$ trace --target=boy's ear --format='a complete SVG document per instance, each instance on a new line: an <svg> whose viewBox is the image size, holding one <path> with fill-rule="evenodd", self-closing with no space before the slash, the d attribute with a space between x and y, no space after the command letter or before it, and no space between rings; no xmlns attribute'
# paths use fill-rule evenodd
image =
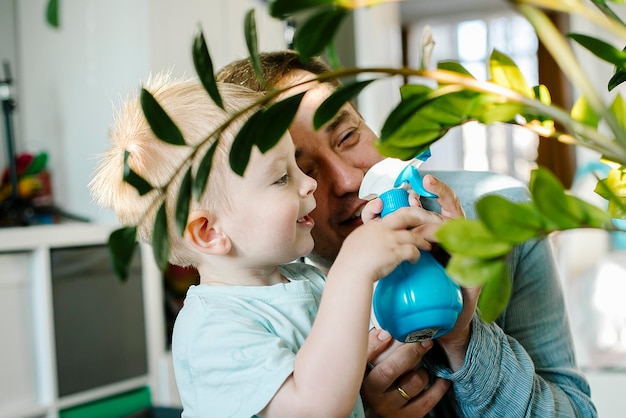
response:
<svg viewBox="0 0 626 418"><path fill-rule="evenodd" d="M186 229L185 236L201 251L208 254L219 255L225 255L229 253L232 247L231 241L228 235L215 226L214 219L208 211L194 211L196 212L190 213Z"/></svg>

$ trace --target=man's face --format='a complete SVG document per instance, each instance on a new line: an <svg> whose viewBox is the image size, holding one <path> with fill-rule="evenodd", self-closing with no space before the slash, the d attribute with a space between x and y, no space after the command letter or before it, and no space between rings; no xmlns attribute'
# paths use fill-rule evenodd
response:
<svg viewBox="0 0 626 418"><path fill-rule="evenodd" d="M315 84L312 89L310 83L299 90L309 89L302 101L297 115L290 129L296 148L296 161L302 171L317 180L317 189L314 194L317 202L317 207L311 214L316 223L312 233L315 243L312 258L318 263L329 265L335 258L346 236L362 223L360 216L362 208L366 202L358 198L358 192L365 173L371 166L383 158L377 151L374 145L377 138L373 131L366 125L361 117L351 105L345 105L333 120L316 132L313 127L312 118L317 108L333 92L333 86L326 84ZM302 80L311 78L311 74L305 71L301 71L286 82L288 86ZM290 96L298 91L289 91Z"/></svg>

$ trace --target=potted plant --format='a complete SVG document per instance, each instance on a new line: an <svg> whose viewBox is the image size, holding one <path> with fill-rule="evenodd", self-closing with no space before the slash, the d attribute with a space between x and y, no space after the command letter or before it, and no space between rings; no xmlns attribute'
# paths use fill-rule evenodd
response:
<svg viewBox="0 0 626 418"><path fill-rule="evenodd" d="M583 72L570 46L571 39L602 59L615 65L615 73L606 86L610 91L626 80L626 52L602 40L582 34L561 34L546 16L546 10L578 14L612 32L622 44L626 44L626 26L604 0L594 0L591 5L581 1L549 0L510 0L515 8L532 24L541 40L560 67L581 94L570 110L551 104L549 89L544 85L530 87L511 58L494 50L490 60L490 81L477 81L457 62L440 62L435 70L428 69L427 61L432 43L427 36L423 44L423 60L418 68L337 68L316 78L321 81L367 73L375 76L365 81L348 81L322 104L315 115L314 124L317 129L332 118L340 107L380 78L391 76L419 76L434 80L439 84L434 88L423 85L406 85L401 88L402 99L386 119L377 146L383 155L405 159L412 158L443 137L450 128L472 121L515 124L531 129L546 140L557 140L598 151L611 169L606 178L598 179L596 191L609 202L607 208L599 208L567 193L559 182L548 170L540 168L532 172L529 185L532 201L516 204L498 196L485 196L476 205L478 220L454 219L442 226L437 234L441 244L452 256L447 266L449 275L462 286L483 286L479 306L481 314L486 321L494 320L507 304L511 285L507 275L505 259L514 246L527 240L545 237L555 231L579 228L596 228L611 231L626 230L622 219L626 219L626 103L618 94L609 105L603 102ZM301 17L294 39L295 49L305 59L332 48L333 37L345 18L354 8L373 6L386 0L275 0L269 3L269 14L278 19ZM301 94L274 103L276 97L293 86L271 90L260 102L266 106L247 122L235 140L238 153L231 156L231 168L243 174L251 148L258 145L250 131L264 131L262 147L272 147L288 128L297 110ZM182 187L177 199L177 228L182 232L187 217L191 195L203 192L209 174L213 148L206 152L197 171L182 166L176 176L184 172ZM142 90L141 101L144 112L154 132L161 140L174 144L186 144L179 130L148 91ZM167 256L169 247L163 190L168 187L169 182L154 193L153 206L158 208L152 245L157 263L162 269L167 268ZM221 105L210 55L201 31L193 42L193 58L199 78L214 101ZM112 233L109 243L117 273L124 278L136 239L136 226L129 225ZM246 14L245 25L246 40L252 64L261 79L254 11ZM125 162L124 179L143 194L153 191L154 187L135 173ZM207 140L219 134L219 130L207 134ZM199 143L194 153L203 148ZM234 114L228 124L239 116Z"/></svg>

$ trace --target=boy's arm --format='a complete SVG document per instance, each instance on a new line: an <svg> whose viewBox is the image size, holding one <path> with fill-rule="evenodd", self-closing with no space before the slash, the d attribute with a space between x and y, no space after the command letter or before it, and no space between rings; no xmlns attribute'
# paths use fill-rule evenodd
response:
<svg viewBox="0 0 626 418"><path fill-rule="evenodd" d="M372 286L375 281L389 273L403 260L416 260L419 255L418 246L425 247L429 245L420 235L409 229L421 224L431 214L421 209L408 208L390 215L381 220L370 222L358 228L346 240L328 275L319 310L310 334L296 356L293 372L260 415L265 416L303 416L303 412L311 416L339 417L349 416L355 405L365 370L367 359L367 347L372 298Z"/></svg>

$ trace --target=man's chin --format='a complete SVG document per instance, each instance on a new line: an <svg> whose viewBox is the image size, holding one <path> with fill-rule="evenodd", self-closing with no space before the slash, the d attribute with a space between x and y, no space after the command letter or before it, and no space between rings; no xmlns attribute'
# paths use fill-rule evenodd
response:
<svg viewBox="0 0 626 418"><path fill-rule="evenodd" d="M363 224L362 218L360 217L353 218L355 219L345 221L340 224L342 232L345 236L350 233L359 226ZM345 231L349 231L346 234Z"/></svg>

